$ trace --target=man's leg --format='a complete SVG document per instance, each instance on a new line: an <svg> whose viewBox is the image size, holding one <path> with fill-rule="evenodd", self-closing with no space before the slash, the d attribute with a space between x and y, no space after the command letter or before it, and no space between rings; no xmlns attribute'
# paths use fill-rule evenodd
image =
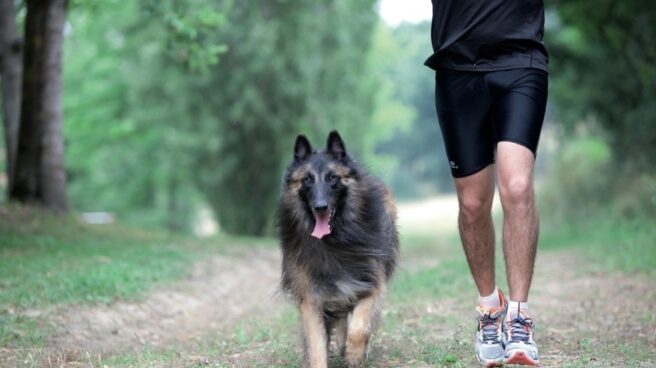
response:
<svg viewBox="0 0 656 368"><path fill-rule="evenodd" d="M510 296L507 315L504 324L504 343L505 347L504 362L508 364L539 365L539 359L537 346L533 338L533 320L529 317L527 300L532 278L539 230L538 217L534 199L533 178L534 155L530 150L518 144L502 141L497 145L497 157L499 189L504 214L503 237L504 252Z"/></svg>
<svg viewBox="0 0 656 368"><path fill-rule="evenodd" d="M491 211L494 194L494 165L489 165L482 170L469 176L455 179L459 202L459 227L462 243L471 272L479 292L479 305L477 309L479 316L476 338L476 356L481 363L488 367L500 366L505 358L505 351L502 342L502 325L506 310L506 301L500 290L495 289L495 237Z"/></svg>
<svg viewBox="0 0 656 368"><path fill-rule="evenodd" d="M459 202L459 213L458 222L461 239L471 273L481 296L491 295L495 288L495 272L494 251L495 235L491 212L492 203L494 195L494 165L490 165L470 176L454 179Z"/></svg>
<svg viewBox="0 0 656 368"><path fill-rule="evenodd" d="M502 323L507 304L500 290L495 289L495 237L491 211L494 194L494 154L497 139L493 122L491 106L493 102L487 82L487 73L476 73L439 69L436 76L436 106L447 155L456 187L459 203L459 212L458 221L461 240L470 269L479 293L479 301L477 309L479 316L475 347L478 360L486 366L499 366L505 358L505 351L502 341Z"/></svg>
<svg viewBox="0 0 656 368"><path fill-rule="evenodd" d="M488 84L503 94L497 96L492 120L498 140L496 160L499 191L504 214L503 235L503 243L510 300L526 303L532 278L538 235L538 217L534 199L533 176L534 162L545 111L548 91L548 75L544 71L530 68L496 72L489 75Z"/></svg>
<svg viewBox="0 0 656 368"><path fill-rule="evenodd" d="M500 196L504 214L503 231L503 246L510 300L521 302L527 302L529 290L531 283L536 252L539 228L538 214L535 203L533 178L534 156L530 150L516 143L501 141L497 147L497 171Z"/></svg>

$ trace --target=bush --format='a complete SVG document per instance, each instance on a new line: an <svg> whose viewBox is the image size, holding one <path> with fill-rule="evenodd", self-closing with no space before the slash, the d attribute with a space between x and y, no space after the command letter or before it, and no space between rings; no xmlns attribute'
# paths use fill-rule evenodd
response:
<svg viewBox="0 0 656 368"><path fill-rule="evenodd" d="M573 140L564 145L559 156L555 157L553 166L544 179L541 197L546 212L559 218L566 214L571 215L585 215L602 205L606 204L609 198L608 193L613 179L610 172L612 155L608 143L596 137L586 137Z"/></svg>

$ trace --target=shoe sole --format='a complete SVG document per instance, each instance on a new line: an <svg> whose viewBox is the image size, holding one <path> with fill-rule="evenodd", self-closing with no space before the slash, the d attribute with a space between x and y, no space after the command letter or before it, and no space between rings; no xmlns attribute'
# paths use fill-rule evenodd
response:
<svg viewBox="0 0 656 368"><path fill-rule="evenodd" d="M479 356L478 358L479 362L484 366L489 368L490 367L502 367L504 363L503 364L503 360L498 361L496 360L489 360L481 359Z"/></svg>
<svg viewBox="0 0 656 368"><path fill-rule="evenodd" d="M476 357L479 362L482 366L489 367L502 367L504 363L504 360L503 345L501 345L502 350L500 355L496 358L485 358L479 355L480 354L479 349L479 343L480 343L477 339L474 343L476 347Z"/></svg>
<svg viewBox="0 0 656 368"><path fill-rule="evenodd" d="M509 356L504 360L504 363L509 364L527 365L532 366L539 366L539 360L535 360L531 358L523 351L520 350L518 351L511 352Z"/></svg>

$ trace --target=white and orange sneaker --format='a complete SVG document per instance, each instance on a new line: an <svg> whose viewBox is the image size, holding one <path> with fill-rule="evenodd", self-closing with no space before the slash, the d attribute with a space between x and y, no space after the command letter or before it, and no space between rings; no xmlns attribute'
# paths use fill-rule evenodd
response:
<svg viewBox="0 0 656 368"><path fill-rule="evenodd" d="M507 307L507 303L503 294L500 289L497 289L501 305L498 307L485 308L480 306L476 307L479 314L476 336L476 354L479 362L487 367L498 367L503 365L505 352L503 342L503 322L506 315Z"/></svg>
<svg viewBox="0 0 656 368"><path fill-rule="evenodd" d="M533 320L523 311L518 310L517 313L509 314L504 321L504 336L503 341L505 348L504 358L503 362L507 364L515 364L535 366L539 366L539 358L537 346L533 338L534 326Z"/></svg>

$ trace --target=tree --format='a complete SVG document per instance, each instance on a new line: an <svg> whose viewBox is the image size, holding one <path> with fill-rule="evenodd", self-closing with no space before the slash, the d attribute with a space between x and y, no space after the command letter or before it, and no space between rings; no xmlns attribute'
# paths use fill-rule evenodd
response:
<svg viewBox="0 0 656 368"><path fill-rule="evenodd" d="M306 0L237 2L108 0L86 3L70 15L71 30L67 40L65 97L67 154L72 202L80 209L101 209L116 212L122 220L147 225L168 225L175 228L188 227L199 204L213 208L222 229L229 232L260 235L271 232L281 176L291 157L294 138L300 132L308 134L318 146L331 129L339 129L353 153L371 152L378 132L371 124L376 84L368 72L371 32L377 19L373 0L357 2L310 2Z"/></svg>
<svg viewBox="0 0 656 368"><path fill-rule="evenodd" d="M22 202L35 203L57 212L62 212L68 210L68 202L66 188L66 173L64 165L64 148L62 132L62 56L67 0L27 0L27 9L25 29L25 46L22 95L19 134L13 184L10 193L10 197Z"/></svg>
<svg viewBox="0 0 656 368"><path fill-rule="evenodd" d="M568 0L555 3L555 7L561 23L554 31L548 34L547 44L552 55L553 93L561 116L569 127L584 119L596 121L608 134L608 139L613 149L613 157L626 170L653 171L656 167L656 106L653 102L656 98L656 20L656 6L637 0L616 1L608 0L587 1L583 0Z"/></svg>
<svg viewBox="0 0 656 368"><path fill-rule="evenodd" d="M19 121L20 113L20 104L22 69L22 41L18 33L16 22L15 0L0 0L0 74L2 85L2 97L3 117L5 136L6 162L6 169L8 180L8 192L10 191L13 183L14 171L14 166L18 136Z"/></svg>
<svg viewBox="0 0 656 368"><path fill-rule="evenodd" d="M204 0L164 1L107 0L79 5L70 14L65 56L64 108L66 116L67 161L71 202L80 211L104 210L116 213L121 221L144 226L168 227L173 230L187 230L194 221L194 214L201 199L192 179L194 170L191 153L206 146L209 138L195 128L197 108L205 99L195 93L201 81L208 79L210 72L219 61L225 46L218 36L220 29L226 26L225 14L230 2L208 2Z"/></svg>
<svg viewBox="0 0 656 368"><path fill-rule="evenodd" d="M294 138L300 132L308 134L316 145L323 143L328 131L339 128L349 147L362 147L372 129L371 125L375 84L366 77L373 30L377 19L374 0L351 2L340 1L316 2L303 0L281 1L258 0L249 2L236 2L230 13L229 23L240 26L227 28L220 35L229 48L205 85L200 86L194 124L212 141L196 153L197 181L224 229L233 233L261 235L271 232L282 172L291 157Z"/></svg>

